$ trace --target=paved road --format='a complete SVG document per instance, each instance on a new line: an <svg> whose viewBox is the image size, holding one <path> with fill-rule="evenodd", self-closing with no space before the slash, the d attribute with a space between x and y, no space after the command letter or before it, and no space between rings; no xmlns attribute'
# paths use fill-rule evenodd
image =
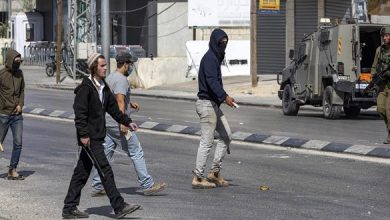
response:
<svg viewBox="0 0 390 220"><path fill-rule="evenodd" d="M356 119L351 119L344 117L338 120L325 120L320 112L308 111L300 111L299 116L284 116L280 109L272 108L265 108L246 106L242 106L238 109L233 109L223 106L224 111L227 116L233 131L240 131L254 133L259 133L292 137L307 139L314 139L344 143L360 144L374 146L383 146L381 143L385 133L384 123L379 118L375 112L365 112ZM140 120L150 120L161 123L185 125L198 127L199 124L195 109L194 103L190 101L173 100L143 97L133 97L133 100L141 103L141 111L133 115L134 118ZM26 105L32 107L46 108L53 110L61 110L73 112L72 105L74 96L72 91L28 88L26 94Z"/></svg>
<svg viewBox="0 0 390 220"><path fill-rule="evenodd" d="M143 197L138 190L134 172L127 157L117 154L113 163L113 167L118 187L126 201L140 203L144 208L129 217L140 219L347 219L388 219L390 215L389 165L377 163L299 153L291 150L268 148L264 145L232 144L232 153L225 160L223 174L231 181L232 187L209 190L191 190L190 182L199 138L184 136L174 136L164 133L138 132L143 145L150 173L158 180L166 180L170 186L164 195L152 197ZM76 152L73 123L25 117L24 138L24 148L19 169L29 177L24 181L8 181L0 179L0 219L59 219L62 205L76 157ZM89 182L83 191L80 208L90 213L92 219L106 219L112 216L107 198L93 198L89 197L90 189ZM9 156L10 135L4 143L6 152L0 154L0 175L4 175ZM270 186L270 191L261 191L257 188L261 185Z"/></svg>

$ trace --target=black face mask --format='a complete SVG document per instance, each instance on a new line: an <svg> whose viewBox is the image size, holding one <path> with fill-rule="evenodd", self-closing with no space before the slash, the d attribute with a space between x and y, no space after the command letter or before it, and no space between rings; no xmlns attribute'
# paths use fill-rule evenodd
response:
<svg viewBox="0 0 390 220"><path fill-rule="evenodd" d="M19 70L21 63L19 62L13 62L12 66L12 70L15 71Z"/></svg>
<svg viewBox="0 0 390 220"><path fill-rule="evenodd" d="M227 44L221 42L218 44L218 48L219 52L225 52L225 51Z"/></svg>

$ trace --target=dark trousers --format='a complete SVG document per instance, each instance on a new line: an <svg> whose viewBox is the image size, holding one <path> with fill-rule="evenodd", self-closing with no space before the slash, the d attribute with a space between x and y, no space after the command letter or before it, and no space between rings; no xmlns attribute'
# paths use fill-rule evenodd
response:
<svg viewBox="0 0 390 220"><path fill-rule="evenodd" d="M81 150L77 164L74 171L66 197L64 201L64 205L63 212L69 212L75 209L79 205L80 201L81 191L84 186L88 180L93 164L91 160L88 156L85 150ZM124 205L124 199L117 190L112 169L106 157L104 152L103 141L95 141L91 140L91 144L90 148L97 160L106 178L101 177L103 186L109 198L112 207L116 214Z"/></svg>

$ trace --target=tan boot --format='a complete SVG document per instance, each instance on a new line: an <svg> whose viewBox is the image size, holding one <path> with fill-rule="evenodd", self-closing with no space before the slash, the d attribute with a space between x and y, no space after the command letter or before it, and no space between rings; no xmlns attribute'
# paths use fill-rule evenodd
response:
<svg viewBox="0 0 390 220"><path fill-rule="evenodd" d="M193 175L192 184L192 188L195 189L206 189L215 188L216 186L215 184L208 181L204 178L201 178L195 175Z"/></svg>
<svg viewBox="0 0 390 220"><path fill-rule="evenodd" d="M10 180L24 180L25 178L16 171L16 168L10 168L8 172L8 174L7 179Z"/></svg>
<svg viewBox="0 0 390 220"><path fill-rule="evenodd" d="M220 174L219 171L209 171L208 174L207 178L208 180L209 181L216 184L217 187L225 187L229 186L228 180L227 182Z"/></svg>
<svg viewBox="0 0 390 220"><path fill-rule="evenodd" d="M388 135L384 142L382 143L386 144L390 144L390 131L388 131Z"/></svg>

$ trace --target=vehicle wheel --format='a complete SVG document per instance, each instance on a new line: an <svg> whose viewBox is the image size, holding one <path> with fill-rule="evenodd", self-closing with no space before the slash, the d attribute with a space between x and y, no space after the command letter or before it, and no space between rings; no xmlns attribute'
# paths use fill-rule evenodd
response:
<svg viewBox="0 0 390 220"><path fill-rule="evenodd" d="M55 73L54 69L52 65L48 65L47 67L46 65L46 72L47 76L51 77L54 76L54 71Z"/></svg>
<svg viewBox="0 0 390 220"><path fill-rule="evenodd" d="M343 110L344 108L344 113L345 113L347 117L357 117L360 113L361 108L359 107L354 106L350 107L345 107L344 105Z"/></svg>
<svg viewBox="0 0 390 220"><path fill-rule="evenodd" d="M285 115L296 116L299 110L299 104L298 106L295 102L294 104L292 89L290 84L289 84L284 87L284 88L282 96L282 106L283 114Z"/></svg>
<svg viewBox="0 0 390 220"><path fill-rule="evenodd" d="M332 95L334 90L335 89L331 86L327 86L324 92L323 97L323 113L325 118L328 119L336 119L340 117L340 115L342 107L341 105L333 105Z"/></svg>

